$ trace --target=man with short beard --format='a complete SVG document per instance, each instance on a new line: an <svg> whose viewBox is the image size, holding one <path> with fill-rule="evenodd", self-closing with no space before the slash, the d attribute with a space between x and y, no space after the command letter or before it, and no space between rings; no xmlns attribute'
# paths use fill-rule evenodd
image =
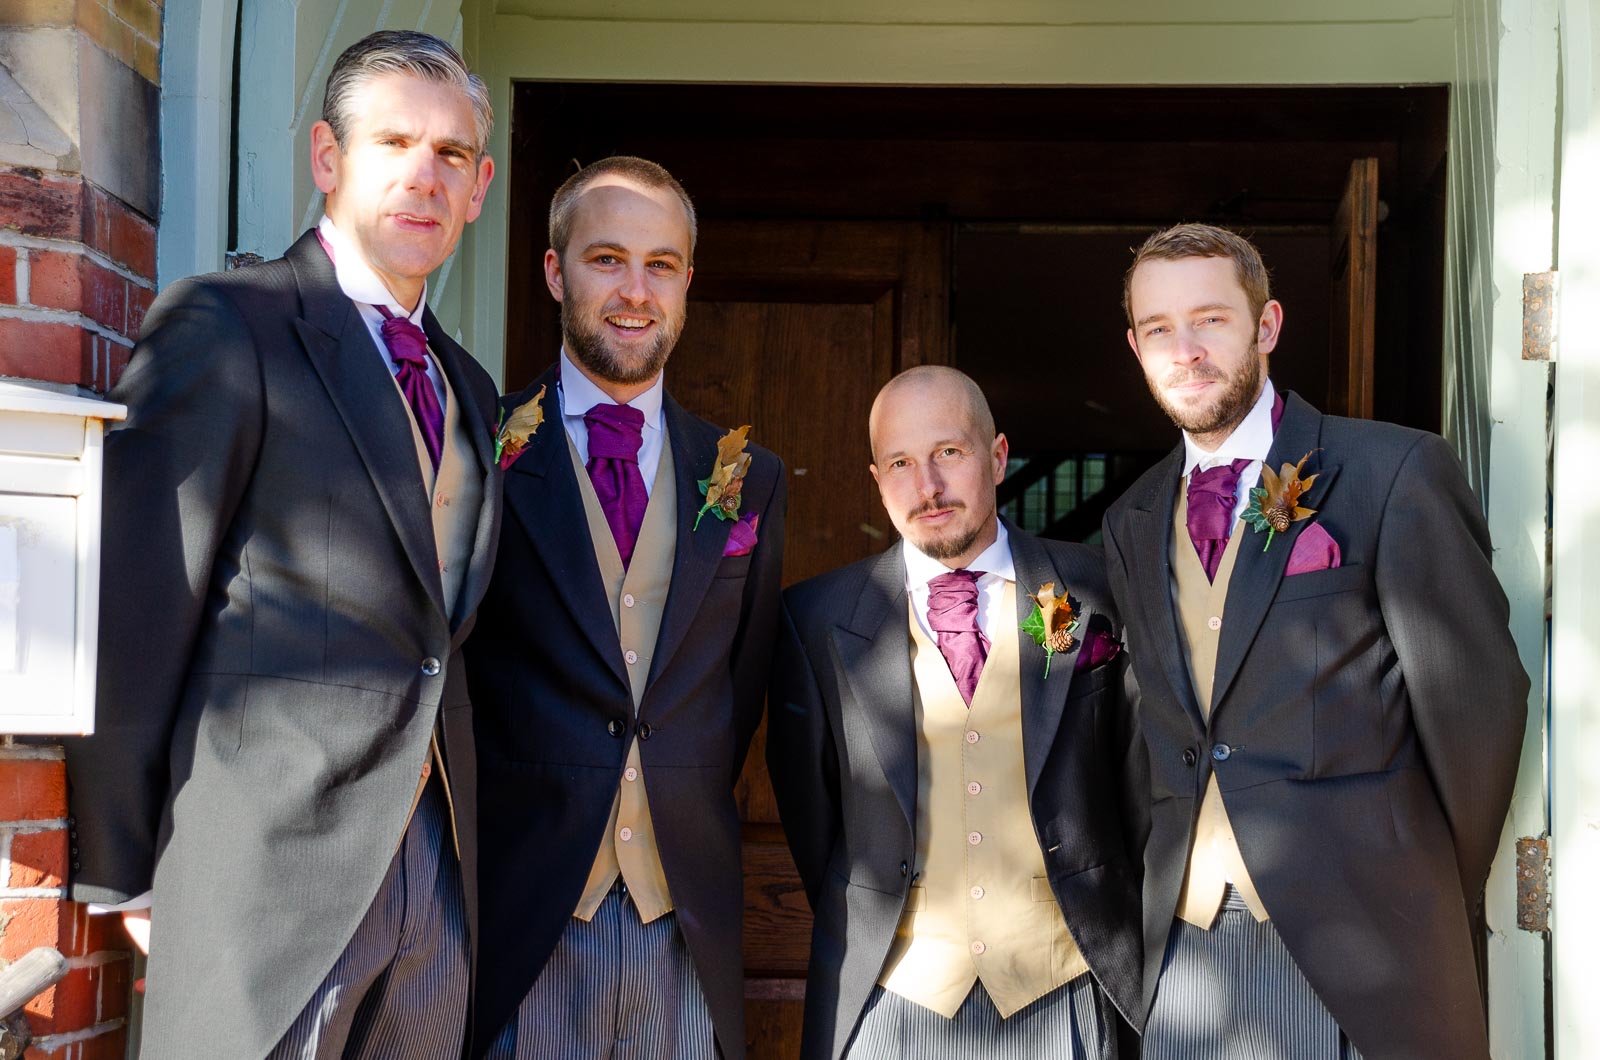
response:
<svg viewBox="0 0 1600 1060"><path fill-rule="evenodd" d="M770 699L768 761L787 837L815 915L800 1054L810 1060L938 1057L947 1060L1108 1060L1118 1055L1118 1033L1139 1020L1140 958L1137 867L1144 834L1145 764L1125 686L1128 671L1098 552L1083 545L1041 540L997 518L996 487L1004 478L1009 448L975 382L949 366L919 366L894 377L877 396L870 415L871 471L900 540L879 554L790 588ZM1045 637L1027 632L1035 611Z"/></svg>
<svg viewBox="0 0 1600 1060"><path fill-rule="evenodd" d="M556 367L503 402L506 517L495 572L466 651L479 745L482 947L477 1005L478 1050L496 1058L678 1058L744 1056L740 826L732 791L759 717L778 617L784 510L782 466L772 454L686 412L664 391L662 372L683 325L695 243L695 211L681 186L662 167L638 158L612 157L583 169L560 187L551 204L545 271L549 291L561 304L563 347Z"/></svg>
<svg viewBox="0 0 1600 1060"><path fill-rule="evenodd" d="M1511 796L1521 746L1529 685L1507 630L1508 605L1490 566L1489 540L1480 507L1442 438L1397 426L1322 415L1295 394L1277 392L1265 373L1284 321L1257 249L1236 234L1205 225L1181 225L1153 235L1137 252L1123 289L1129 341L1157 401L1183 433L1182 443L1110 508L1103 526L1111 586L1127 623L1151 768L1151 832L1144 859L1145 1057L1151 1060L1486 1058L1490 1056L1470 934Z"/></svg>

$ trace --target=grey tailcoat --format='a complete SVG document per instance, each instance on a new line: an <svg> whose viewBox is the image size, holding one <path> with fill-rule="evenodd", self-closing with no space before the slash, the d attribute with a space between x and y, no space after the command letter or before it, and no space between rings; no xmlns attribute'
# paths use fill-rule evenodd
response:
<svg viewBox="0 0 1600 1060"><path fill-rule="evenodd" d="M1171 595L1170 545L1184 452L1181 444L1112 506L1103 522L1109 576L1124 618L1141 693L1140 712L1151 764L1151 834L1144 860L1145 1004L1153 1000L1202 796L1214 771L1240 851L1278 934L1341 1028L1366 1058L1488 1058L1470 931L1506 814L1521 749L1529 684L1507 630L1507 601L1491 568L1488 529L1455 458L1440 437L1388 424L1326 416L1288 393L1268 459L1275 469L1310 452L1302 476L1318 475L1302 502L1342 550L1342 566L1285 577L1286 564L1307 519L1271 541L1248 529L1228 588L1209 721L1202 715L1190 681Z"/></svg>
<svg viewBox="0 0 1600 1060"><path fill-rule="evenodd" d="M235 272L195 277L171 286L154 304L129 367L110 397L129 405L129 417L105 444L105 510L97 734L69 745L73 899L116 903L154 887L154 921L143 1051L161 1058L259 1057L277 1042L339 956L380 886L405 826L437 718L452 787L470 929L475 932L475 770L471 716L459 652L488 579L499 523L500 488L493 452L494 388L486 373L426 313L425 331L455 393L485 484L469 569L452 612L446 613L429 510L407 409L356 307L340 290L330 260L309 231L281 259Z"/></svg>

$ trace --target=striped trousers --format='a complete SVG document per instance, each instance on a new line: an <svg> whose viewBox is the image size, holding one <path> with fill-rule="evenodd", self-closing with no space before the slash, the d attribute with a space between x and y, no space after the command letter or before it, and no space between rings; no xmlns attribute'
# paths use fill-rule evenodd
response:
<svg viewBox="0 0 1600 1060"><path fill-rule="evenodd" d="M466 918L459 867L451 844L450 827L438 780L428 782L374 901L338 960L278 1045L268 1055L268 1060L412 1060L458 1057L463 1049L469 1003L469 965Z"/></svg>
<svg viewBox="0 0 1600 1060"><path fill-rule="evenodd" d="M671 912L644 925L620 878L589 922L572 918L537 980L487 1054L487 1060L715 1060L718 1055L711 1018L692 960Z"/></svg>
<svg viewBox="0 0 1600 1060"><path fill-rule="evenodd" d="M1116 1035L1108 1004L1091 974L1085 974L1003 1019L980 981L975 984L953 1018L948 1018L879 986L875 986L845 1055L851 1060L1114 1060L1117 1056Z"/></svg>
<svg viewBox="0 0 1600 1060"><path fill-rule="evenodd" d="M1270 921L1258 923L1231 885L1213 928L1209 932L1176 918L1167 944L1154 1001L1143 1036L1143 1060L1360 1060L1360 1055L1349 1042L1301 972Z"/></svg>

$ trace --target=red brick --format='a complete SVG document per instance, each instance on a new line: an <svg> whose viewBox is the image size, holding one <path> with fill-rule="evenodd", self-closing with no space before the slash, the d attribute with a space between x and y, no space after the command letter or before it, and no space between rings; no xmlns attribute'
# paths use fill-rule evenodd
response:
<svg viewBox="0 0 1600 1060"><path fill-rule="evenodd" d="M74 905L73 910L82 913L82 919L75 925L79 929L71 938L81 949L80 956L107 951L132 953L133 945L123 927L122 916L115 914L92 915L87 913L87 907Z"/></svg>
<svg viewBox="0 0 1600 1060"><path fill-rule="evenodd" d="M128 299L126 329L124 334L135 339L139 336L145 316L154 300L156 293L152 290L129 283L127 291Z"/></svg>
<svg viewBox="0 0 1600 1060"><path fill-rule="evenodd" d="M0 226L16 229L24 234L43 237L77 239L81 236L83 206L83 183L81 178L65 178L41 174L39 170L0 168Z"/></svg>
<svg viewBox="0 0 1600 1060"><path fill-rule="evenodd" d="M132 974L132 961L131 957L110 961L101 966L100 994L98 1018L100 1022L127 1016L130 1005Z"/></svg>
<svg viewBox="0 0 1600 1060"><path fill-rule="evenodd" d="M0 304L16 304L17 296L15 277L17 254L15 248L0 246Z"/></svg>
<svg viewBox="0 0 1600 1060"><path fill-rule="evenodd" d="M88 385L93 378L85 372L91 336L76 325L0 318L0 375L56 382ZM0 761L0 792L5 788L4 772L14 763ZM0 812L0 820L15 819Z"/></svg>
<svg viewBox="0 0 1600 1060"><path fill-rule="evenodd" d="M97 1036L80 1041L80 1052L74 1056L72 1060L125 1060L127 1049L126 1028L118 1027Z"/></svg>
<svg viewBox="0 0 1600 1060"><path fill-rule="evenodd" d="M104 388L108 389L116 384L131 359L132 349L115 343L110 350L110 374L109 385Z"/></svg>
<svg viewBox="0 0 1600 1060"><path fill-rule="evenodd" d="M79 306L80 288L79 264L82 260L81 255L60 251L33 250L28 252L30 261L29 303L36 306L65 309L75 309Z"/></svg>
<svg viewBox="0 0 1600 1060"><path fill-rule="evenodd" d="M73 956L59 945L62 903L51 899L14 899L0 902L0 959L9 961L17 959L39 946L56 946L65 956Z"/></svg>
<svg viewBox="0 0 1600 1060"><path fill-rule="evenodd" d="M96 967L71 968L54 987L34 999L24 1008L35 1035L60 1034L92 1027L96 1021L96 1009L99 997L100 968Z"/></svg>
<svg viewBox="0 0 1600 1060"><path fill-rule="evenodd" d="M58 829L45 832L14 834L11 844L11 869L10 886L14 888L57 888L63 886L67 868L68 837L65 830Z"/></svg>
<svg viewBox="0 0 1600 1060"><path fill-rule="evenodd" d="M19 759L0 759L0 821L35 820L64 817L66 813L66 784L65 763L59 760ZM4 347L4 340L0 338L0 347Z"/></svg>
<svg viewBox="0 0 1600 1060"><path fill-rule="evenodd" d="M127 325L127 281L120 275L101 266L85 255L61 251L29 251L30 265L29 303L35 306L81 312L107 328L122 333Z"/></svg>
<svg viewBox="0 0 1600 1060"><path fill-rule="evenodd" d="M135 211L102 189L90 183L85 203L84 239L97 250L134 272L148 279L155 278L156 234L154 225Z"/></svg>

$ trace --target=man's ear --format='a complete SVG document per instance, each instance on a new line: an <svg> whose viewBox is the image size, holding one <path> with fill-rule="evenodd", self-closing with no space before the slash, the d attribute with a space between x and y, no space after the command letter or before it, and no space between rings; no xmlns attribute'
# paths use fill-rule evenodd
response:
<svg viewBox="0 0 1600 1060"><path fill-rule="evenodd" d="M1142 359L1136 339L1134 330L1130 327L1126 332L1126 339L1129 346L1136 358L1142 363Z"/></svg>
<svg viewBox="0 0 1600 1060"><path fill-rule="evenodd" d="M560 255L552 248L547 250L544 259L544 270L547 286L555 301L562 302L564 297L564 280Z"/></svg>
<svg viewBox="0 0 1600 1060"><path fill-rule="evenodd" d="M1269 300L1263 308L1258 324L1257 346L1261 354L1270 353L1275 347L1280 337L1284 315L1282 305L1276 300Z"/></svg>
<svg viewBox="0 0 1600 1060"><path fill-rule="evenodd" d="M487 191L495 171L493 159L486 154L480 157L473 194L468 203L466 219L469 223L475 221L481 213Z"/></svg>
<svg viewBox="0 0 1600 1060"><path fill-rule="evenodd" d="M310 144L311 166L314 182L317 187L325 196L334 193L337 188L339 168L338 164L343 154L330 124L324 120L319 120L312 126Z"/></svg>
<svg viewBox="0 0 1600 1060"><path fill-rule="evenodd" d="M996 487L1004 481L1008 462L1009 444L1006 436L1002 433L998 433L991 449L991 454L995 464L994 483Z"/></svg>

